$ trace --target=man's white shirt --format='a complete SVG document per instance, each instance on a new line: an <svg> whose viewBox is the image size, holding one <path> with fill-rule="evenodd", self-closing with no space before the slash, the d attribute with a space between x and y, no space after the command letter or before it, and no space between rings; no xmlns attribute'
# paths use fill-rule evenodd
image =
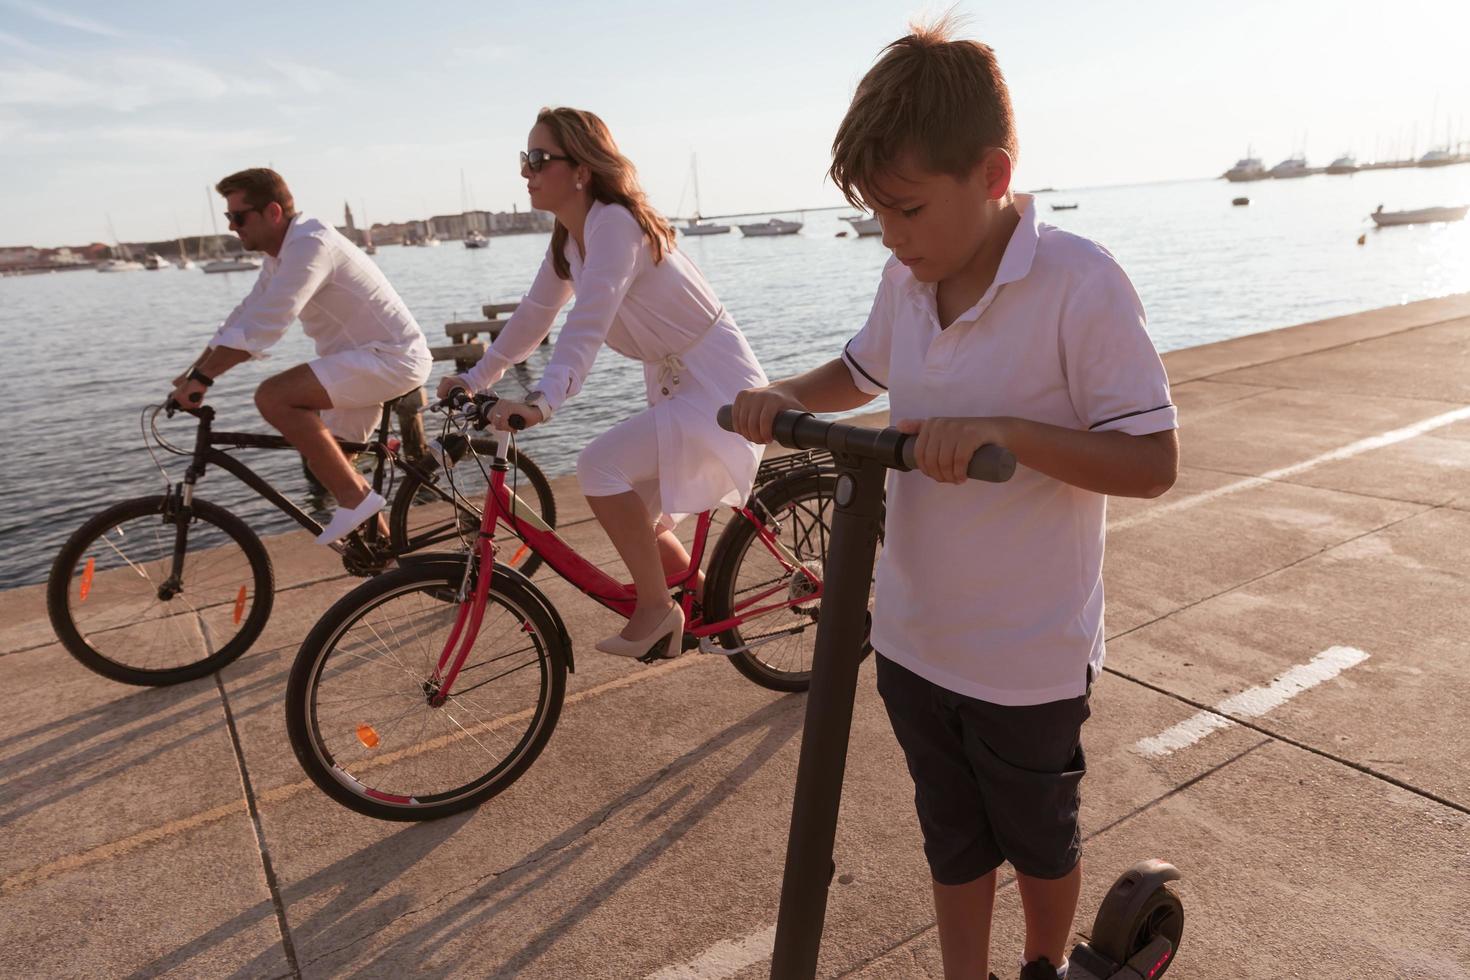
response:
<svg viewBox="0 0 1470 980"><path fill-rule="evenodd" d="M417 322L376 264L334 228L300 213L293 218L278 256L267 256L254 288L222 323L210 343L247 352L254 358L266 357L266 350L280 340L295 319L301 318L305 334L313 340L319 356L350 350L375 350L387 353L404 353L419 347L427 357L427 343Z"/></svg>

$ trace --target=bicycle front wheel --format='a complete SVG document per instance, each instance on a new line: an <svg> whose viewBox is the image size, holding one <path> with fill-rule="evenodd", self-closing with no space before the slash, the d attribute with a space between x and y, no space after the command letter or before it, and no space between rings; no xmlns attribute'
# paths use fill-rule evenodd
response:
<svg viewBox="0 0 1470 980"><path fill-rule="evenodd" d="M410 470L394 496L389 516L390 540L395 553L406 553L444 545L457 547L464 541L474 542L479 526L488 484L485 467L494 452L494 441L479 435L470 441L474 454L463 459L446 474L439 472L431 474L439 491L426 486L416 473ZM554 529L556 522L556 503L548 478L530 458L513 449L507 456L511 469L505 481L531 517ZM530 577L542 564L542 558L527 547L504 525L496 528L497 561Z"/></svg>
<svg viewBox="0 0 1470 980"><path fill-rule="evenodd" d="M379 819L409 821L439 818L479 805L510 786L534 761L549 740L562 707L568 658L564 639L530 586L497 572L493 579L480 629L449 694L441 697L435 671L461 607L455 600L464 566L461 561L438 561L397 568L363 584L335 604L309 634L292 666L286 700L288 734L296 757L310 778L328 795L350 809Z"/></svg>
<svg viewBox="0 0 1470 980"><path fill-rule="evenodd" d="M54 631L65 648L83 665L116 681L147 686L163 686L195 679L216 671L242 654L264 629L274 599L272 562L262 543L243 521L216 505L196 498L186 519L177 501L161 495L126 500L100 512L72 535L54 561L48 580L47 605Z"/></svg>
<svg viewBox="0 0 1470 980"><path fill-rule="evenodd" d="M713 623L740 617L740 624L718 635L734 667L753 682L776 691L799 692L809 688L821 602L821 582L829 549L837 479L833 472L782 477L756 493L750 510L756 521L737 516L725 529L712 552L705 590L705 621ZM872 651L865 639L862 656Z"/></svg>

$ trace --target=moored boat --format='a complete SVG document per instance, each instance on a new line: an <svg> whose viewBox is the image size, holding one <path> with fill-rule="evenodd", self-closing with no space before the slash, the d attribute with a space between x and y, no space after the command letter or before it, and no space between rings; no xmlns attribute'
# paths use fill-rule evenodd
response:
<svg viewBox="0 0 1470 980"><path fill-rule="evenodd" d="M803 226L802 222L772 218L765 222L738 225L742 234L748 237L764 237L790 235L799 232Z"/></svg>
<svg viewBox="0 0 1470 980"><path fill-rule="evenodd" d="M1463 219L1470 210L1470 205L1433 207L1414 210L1387 212L1380 204L1370 216L1378 227L1389 226L1458 221Z"/></svg>

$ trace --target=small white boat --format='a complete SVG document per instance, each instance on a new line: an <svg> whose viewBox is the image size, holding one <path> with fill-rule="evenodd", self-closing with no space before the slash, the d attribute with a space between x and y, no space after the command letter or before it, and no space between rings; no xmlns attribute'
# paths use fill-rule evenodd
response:
<svg viewBox="0 0 1470 980"><path fill-rule="evenodd" d="M1233 182L1245 182L1263 179L1268 175L1261 160L1248 153L1248 156L1237 161L1224 175L1227 180Z"/></svg>
<svg viewBox="0 0 1470 980"><path fill-rule="evenodd" d="M867 215L843 216L841 220L846 221L852 228L858 237L881 236L883 231L881 223L876 217Z"/></svg>
<svg viewBox="0 0 1470 980"><path fill-rule="evenodd" d="M420 240L418 244L424 247L439 247L442 241L435 235L431 233Z"/></svg>
<svg viewBox="0 0 1470 980"><path fill-rule="evenodd" d="M1418 167L1430 167L1447 166L1460 162L1447 148L1429 149L1417 162Z"/></svg>
<svg viewBox="0 0 1470 980"><path fill-rule="evenodd" d="M263 262L259 259L245 254L237 257L216 259L205 263L202 270L206 273L222 273L238 271L255 271L261 269Z"/></svg>
<svg viewBox="0 0 1470 980"><path fill-rule="evenodd" d="M1406 211L1386 212L1381 204L1370 216L1378 227L1389 226L1458 221L1463 219L1470 210L1470 205L1435 207Z"/></svg>
<svg viewBox="0 0 1470 980"><path fill-rule="evenodd" d="M698 236L722 234L728 234L732 229L730 225L715 223L706 223L698 215L688 220L685 225L678 229L682 234L688 236Z"/></svg>
<svg viewBox="0 0 1470 980"><path fill-rule="evenodd" d="M742 234L748 237L764 237L790 235L799 232L803 226L801 222L772 218L765 222L738 225Z"/></svg>
<svg viewBox="0 0 1470 980"><path fill-rule="evenodd" d="M174 265L180 270L191 270L196 268L196 262L186 257L182 256L175 260Z"/></svg>
<svg viewBox="0 0 1470 980"><path fill-rule="evenodd" d="M1327 174L1351 174L1356 172L1359 168L1356 159L1351 153L1347 153L1334 160L1326 169Z"/></svg>
<svg viewBox="0 0 1470 980"><path fill-rule="evenodd" d="M97 271L107 273L135 271L142 271L145 267L143 263L129 259L108 259L99 263L96 267Z"/></svg>
<svg viewBox="0 0 1470 980"><path fill-rule="evenodd" d="M1310 170L1304 157L1300 155L1295 155L1282 161L1270 170L1269 176L1276 179L1286 179L1304 177L1310 175Z"/></svg>
<svg viewBox="0 0 1470 980"><path fill-rule="evenodd" d="M144 268L151 271L156 271L168 267L168 263L160 256L155 253L150 252L144 256L141 261Z"/></svg>
<svg viewBox="0 0 1470 980"><path fill-rule="evenodd" d="M484 248L488 246L488 238L477 230L471 230L465 236L463 240L464 247L468 249L473 249Z"/></svg>

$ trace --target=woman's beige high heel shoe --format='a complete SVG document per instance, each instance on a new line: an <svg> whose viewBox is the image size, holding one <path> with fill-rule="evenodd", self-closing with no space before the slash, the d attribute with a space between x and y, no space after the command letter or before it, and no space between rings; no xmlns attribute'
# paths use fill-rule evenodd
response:
<svg viewBox="0 0 1470 980"><path fill-rule="evenodd" d="M646 637L635 639L626 639L617 634L596 642L595 648L608 654L630 658L641 658L650 653L661 644L665 645L661 657L671 659L678 656L682 650L685 617L681 607L675 603L654 629Z"/></svg>

